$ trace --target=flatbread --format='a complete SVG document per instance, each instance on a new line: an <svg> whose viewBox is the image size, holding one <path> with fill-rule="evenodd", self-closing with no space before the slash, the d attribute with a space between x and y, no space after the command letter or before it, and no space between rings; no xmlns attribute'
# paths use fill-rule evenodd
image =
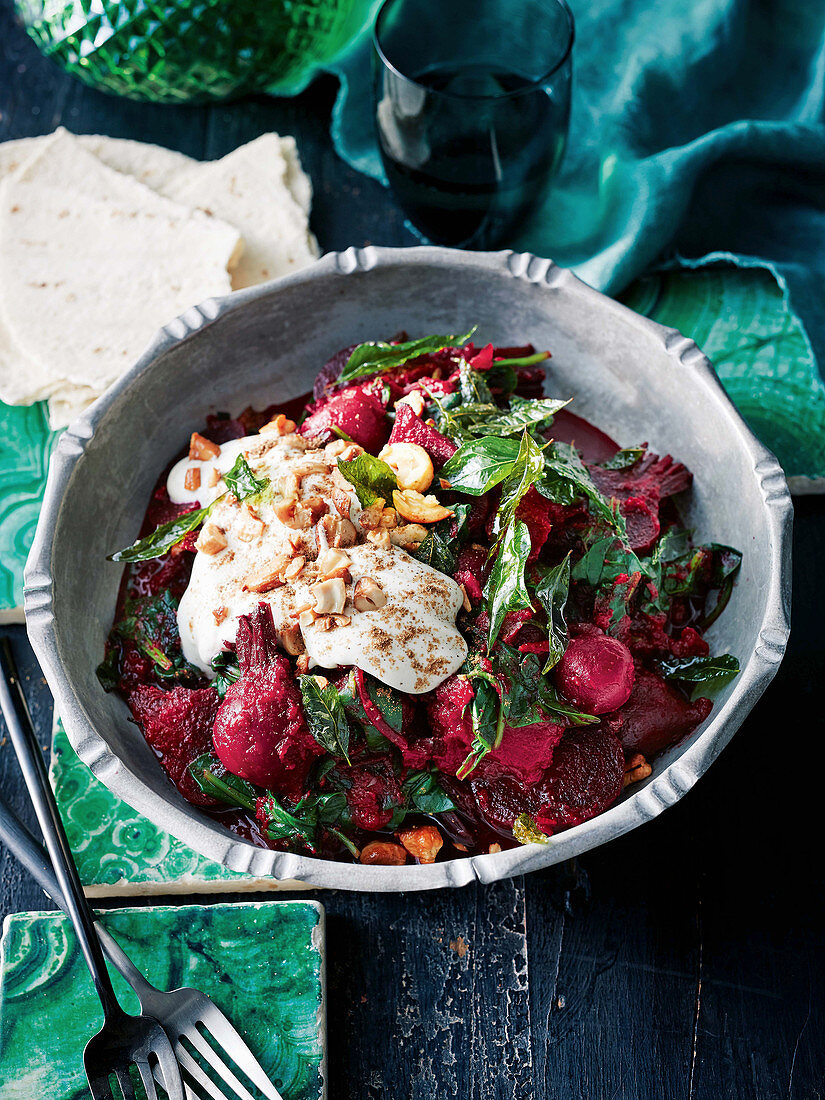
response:
<svg viewBox="0 0 825 1100"><path fill-rule="evenodd" d="M297 183L297 150L290 150L288 159L283 148L290 145L277 135L269 133L261 136L217 161L195 164L186 171L177 174L161 186L161 193L181 203L197 207L236 226L244 239L244 249L232 276L232 289L240 289L283 276L312 262L318 255L317 244L308 229L306 211L311 197L308 178L299 203L288 183L291 176L293 188Z"/></svg>
<svg viewBox="0 0 825 1100"><path fill-rule="evenodd" d="M108 167L65 132L56 134L6 179L0 194L0 295L5 323L13 345L25 355L26 375L16 363L0 362L0 397L7 402L28 402L62 387L65 380L100 392L136 360L160 326L196 302L231 290L229 273L243 245L237 230L223 221L164 198L140 182Z"/></svg>

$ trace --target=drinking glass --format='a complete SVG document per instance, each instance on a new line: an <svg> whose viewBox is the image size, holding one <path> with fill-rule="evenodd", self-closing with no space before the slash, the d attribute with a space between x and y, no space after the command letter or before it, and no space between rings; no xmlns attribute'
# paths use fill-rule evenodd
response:
<svg viewBox="0 0 825 1100"><path fill-rule="evenodd" d="M385 0L378 14L374 32L374 100L377 134L386 175L398 202L418 235L433 243L479 249L502 243L520 224L560 168L569 129L573 16L564 0Z"/></svg>

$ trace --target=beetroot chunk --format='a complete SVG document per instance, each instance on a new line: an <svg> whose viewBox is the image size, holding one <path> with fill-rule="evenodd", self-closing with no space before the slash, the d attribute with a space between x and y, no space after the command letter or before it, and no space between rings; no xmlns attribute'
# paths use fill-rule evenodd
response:
<svg viewBox="0 0 825 1100"><path fill-rule="evenodd" d="M141 685L131 692L128 702L133 715L147 741L157 754L164 769L186 800L201 805L213 804L213 800L202 793L188 770L194 759L211 750L212 730L218 706L218 695L212 688L189 689L179 685L168 691L153 685Z"/></svg>
<svg viewBox="0 0 825 1100"><path fill-rule="evenodd" d="M620 742L611 731L598 726L569 729L555 751L552 764L536 789L541 804L536 819L540 828L549 834L559 829L576 825L601 813L615 801L622 789L624 773L624 755Z"/></svg>
<svg viewBox="0 0 825 1100"><path fill-rule="evenodd" d="M627 753L641 753L649 758L688 735L705 719L712 709L712 702L704 697L690 702L658 675L637 666L634 688L626 704L614 715L610 715L603 723L615 732Z"/></svg>
<svg viewBox="0 0 825 1100"><path fill-rule="evenodd" d="M687 489L692 481L692 474L681 463L675 463L670 455L660 457L651 452L646 452L640 460L628 468L617 470L609 470L597 465L587 467L596 486L608 499L612 497L624 502L633 497L641 497L655 509L661 500Z"/></svg>
<svg viewBox="0 0 825 1100"><path fill-rule="evenodd" d="M341 391L328 399L304 421L299 430L305 436L318 436L325 441L330 441L337 436L333 428L338 428L366 450L376 454L387 441L389 423L384 406L377 396L358 385Z"/></svg>
<svg viewBox="0 0 825 1100"><path fill-rule="evenodd" d="M396 407L396 419L389 440L390 444L398 442L409 442L417 444L427 451L437 469L444 465L458 448L453 442L419 417L409 405L402 404Z"/></svg>
<svg viewBox="0 0 825 1100"><path fill-rule="evenodd" d="M627 647L616 639L602 634L587 634L572 639L554 672L555 680L560 691L576 706L587 713L597 715L614 711L626 703L631 694L634 680L634 667L632 655Z"/></svg>
<svg viewBox="0 0 825 1100"><path fill-rule="evenodd" d="M312 762L323 750L310 734L305 721L299 692L288 660L276 653L270 606L262 604L253 615L242 619L238 630L237 649L242 677L229 687L215 718L213 736L214 750L227 770L262 787L297 798L301 794Z"/></svg>

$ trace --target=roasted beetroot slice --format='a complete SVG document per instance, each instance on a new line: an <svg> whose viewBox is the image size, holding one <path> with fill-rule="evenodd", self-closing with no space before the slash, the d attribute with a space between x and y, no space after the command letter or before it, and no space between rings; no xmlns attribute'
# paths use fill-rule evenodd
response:
<svg viewBox="0 0 825 1100"><path fill-rule="evenodd" d="M318 436L324 443L339 437L336 429L371 453L377 453L386 442L389 431L389 423L383 403L362 384L344 389L320 403L302 424L299 430L306 437Z"/></svg>
<svg viewBox="0 0 825 1100"><path fill-rule="evenodd" d="M457 449L456 444L418 417L410 406L402 404L396 408L396 418L388 443L407 442L414 443L425 449L430 456L435 467L439 468L450 459Z"/></svg>
<svg viewBox="0 0 825 1100"><path fill-rule="evenodd" d="M609 470L597 465L587 466L592 478L597 487L606 497L626 501L632 498L643 498L654 510L660 501L688 488L692 481L692 474L682 464L674 462L670 455L660 457L648 451L644 456L632 466L621 470Z"/></svg>
<svg viewBox="0 0 825 1100"><path fill-rule="evenodd" d="M648 551L652 547L659 535L661 529L656 507L652 508L643 497L630 497L621 505L621 510L626 522L629 546L635 551L640 552Z"/></svg>
<svg viewBox="0 0 825 1100"><path fill-rule="evenodd" d="M706 718L712 708L710 700L702 698L689 702L684 696L655 673L637 666L634 686L628 702L614 714L609 716L604 722L616 733L627 754L640 753L649 758L688 735Z"/></svg>
<svg viewBox="0 0 825 1100"><path fill-rule="evenodd" d="M189 764L212 747L212 730L218 707L217 693L211 688L193 689L177 686L168 692L153 685L140 685L129 695L128 704L147 741L157 754L164 769L186 799L194 804L211 805L215 802L200 790L188 770Z"/></svg>
<svg viewBox="0 0 825 1100"><path fill-rule="evenodd" d="M393 772L392 763L389 759L372 760L369 765L355 766L345 772L346 778L351 784L346 791L346 797L353 823L356 827L369 831L381 830L391 820L395 808L403 804L403 798L399 782Z"/></svg>
<svg viewBox="0 0 825 1100"><path fill-rule="evenodd" d="M470 785L475 799L478 816L491 828L502 835L512 837L513 823L519 815L525 813L535 815L538 804L534 790L525 786L517 777L504 771L496 772L492 765L483 774L470 778Z"/></svg>
<svg viewBox="0 0 825 1100"><path fill-rule="evenodd" d="M555 750L552 764L535 790L541 806L536 819L540 828L549 833L575 825L594 817L609 807L619 795L622 789L624 770L624 755L621 744L615 735L605 728L592 726L569 730Z"/></svg>

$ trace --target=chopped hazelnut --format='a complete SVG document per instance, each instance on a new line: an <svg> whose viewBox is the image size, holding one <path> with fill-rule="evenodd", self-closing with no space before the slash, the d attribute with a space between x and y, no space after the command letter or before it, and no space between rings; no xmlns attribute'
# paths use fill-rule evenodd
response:
<svg viewBox="0 0 825 1100"><path fill-rule="evenodd" d="M406 520L419 523L434 523L449 517L455 513L440 504L435 496L424 496L419 492L412 490L394 490L393 495L393 502L398 513Z"/></svg>
<svg viewBox="0 0 825 1100"><path fill-rule="evenodd" d="M221 452L220 446L202 436L195 431L190 437L189 458L191 460L205 461L219 456Z"/></svg>
<svg viewBox="0 0 825 1100"><path fill-rule="evenodd" d="M353 604L358 611L365 612L379 609L387 604L387 595L377 582L371 577L361 577L355 585L353 592Z"/></svg>
<svg viewBox="0 0 825 1100"><path fill-rule="evenodd" d="M288 561L284 555L279 555L267 565L257 570L249 577L243 587L247 591L262 593L281 586L283 582L283 572Z"/></svg>
<svg viewBox="0 0 825 1100"><path fill-rule="evenodd" d="M301 676L309 671L309 657L305 652L297 655L296 666L297 671Z"/></svg>
<svg viewBox="0 0 825 1100"><path fill-rule="evenodd" d="M630 757L626 762L623 783L623 787L643 780L652 774L652 768L643 754L637 753Z"/></svg>
<svg viewBox="0 0 825 1100"><path fill-rule="evenodd" d="M318 582L310 586L310 591L315 599L315 613L320 614L339 614L343 612L346 601L346 588L342 578L333 578Z"/></svg>
<svg viewBox="0 0 825 1100"><path fill-rule="evenodd" d="M306 563L306 557L300 554L291 561L284 571L284 576L285 580L293 580L302 572Z"/></svg>
<svg viewBox="0 0 825 1100"><path fill-rule="evenodd" d="M391 533L386 529L368 530L366 537L368 541L379 549L389 550L392 545Z"/></svg>
<svg viewBox="0 0 825 1100"><path fill-rule="evenodd" d="M316 614L310 609L305 609L300 610L298 622L301 628L306 628L313 625L316 620Z"/></svg>
<svg viewBox="0 0 825 1100"><path fill-rule="evenodd" d="M337 577L343 578L345 582L349 580L349 573L352 563L350 557L340 549L330 547L318 558L318 568L323 580Z"/></svg>
<svg viewBox="0 0 825 1100"><path fill-rule="evenodd" d="M470 612L472 609L472 605L469 598L466 588L464 584L460 584L460 588L463 595L463 600L462 604L463 608L466 612Z"/></svg>
<svg viewBox="0 0 825 1100"><path fill-rule="evenodd" d="M325 515L321 520L319 526L323 531L328 545L337 548L355 546L357 539L357 530L350 520L341 516Z"/></svg>
<svg viewBox="0 0 825 1100"><path fill-rule="evenodd" d="M340 438L337 438L326 444L324 448L324 455L331 460L336 459L347 448L347 441Z"/></svg>
<svg viewBox="0 0 825 1100"><path fill-rule="evenodd" d="M227 607L221 606L213 610L212 614L216 625L221 625L228 616L229 612Z"/></svg>
<svg viewBox="0 0 825 1100"><path fill-rule="evenodd" d="M227 547L227 540L224 533L220 528L213 524L206 524L202 530L196 542L196 549L210 555L215 555Z"/></svg>
<svg viewBox="0 0 825 1100"><path fill-rule="evenodd" d="M194 491L200 488L201 482L201 471L199 467L189 467L186 471L184 479L184 489L188 491Z"/></svg>
<svg viewBox="0 0 825 1100"><path fill-rule="evenodd" d="M251 508L247 505L241 515L239 523L237 524L235 532L238 538L247 542L251 542L261 537L265 528L265 524L257 516Z"/></svg>
<svg viewBox="0 0 825 1100"><path fill-rule="evenodd" d="M397 835L404 847L422 864L429 864L434 863L438 853L443 845L443 839L440 832L435 826L428 825L403 830Z"/></svg>
<svg viewBox="0 0 825 1100"><path fill-rule="evenodd" d="M348 443L338 457L345 461L350 461L359 455L364 453L364 448L355 443Z"/></svg>
<svg viewBox="0 0 825 1100"><path fill-rule="evenodd" d="M300 492L300 482L296 473L289 473L279 478L279 490L281 494L287 501L296 500Z"/></svg>
<svg viewBox="0 0 825 1100"><path fill-rule="evenodd" d="M307 530L311 525L311 513L296 500L288 500L275 505L274 512L277 519L286 526L296 530Z"/></svg>
<svg viewBox="0 0 825 1100"><path fill-rule="evenodd" d="M368 865L379 865L400 866L407 862L407 851L400 845L386 841L375 841L366 845L360 853L360 863Z"/></svg>
<svg viewBox="0 0 825 1100"><path fill-rule="evenodd" d="M391 540L394 545L406 550L417 549L428 534L427 529L420 524L413 523L399 526L391 532Z"/></svg>
<svg viewBox="0 0 825 1100"><path fill-rule="evenodd" d="M222 475L219 469L213 466L210 469L206 476L206 486L210 488L214 488L220 480Z"/></svg>
<svg viewBox="0 0 825 1100"><path fill-rule="evenodd" d="M329 507L326 501L320 496L312 496L304 498L301 502L302 508L308 510L310 514L312 523L317 522L321 517L329 512Z"/></svg>
<svg viewBox="0 0 825 1100"><path fill-rule="evenodd" d="M415 414L420 417L423 412L425 404L423 396L420 391L413 390L409 393L395 402L395 408L397 409L399 405L405 404L410 406Z"/></svg>
<svg viewBox="0 0 825 1100"><path fill-rule="evenodd" d="M378 457L389 465L396 475L400 490L414 490L422 493L428 489L433 481L434 473L433 461L427 451L419 445L411 442L398 442L384 447L379 453Z"/></svg>
<svg viewBox="0 0 825 1100"><path fill-rule="evenodd" d="M313 475L324 475L328 473L329 469L329 465L325 462L308 458L296 467L294 472L299 479Z"/></svg>
<svg viewBox="0 0 825 1100"><path fill-rule="evenodd" d="M295 433L297 425L294 421L286 417L284 413L279 413L270 421L259 429L261 433L267 433L271 432L281 436Z"/></svg>
<svg viewBox="0 0 825 1100"><path fill-rule="evenodd" d="M382 527L382 518L385 505L385 499L378 497L375 502L362 510L359 517L359 521L363 529L368 531Z"/></svg>
<svg viewBox="0 0 825 1100"><path fill-rule="evenodd" d="M296 623L292 623L283 627L280 631L280 641L282 646L287 653L292 656L299 656L305 652L305 648L299 625Z"/></svg>

